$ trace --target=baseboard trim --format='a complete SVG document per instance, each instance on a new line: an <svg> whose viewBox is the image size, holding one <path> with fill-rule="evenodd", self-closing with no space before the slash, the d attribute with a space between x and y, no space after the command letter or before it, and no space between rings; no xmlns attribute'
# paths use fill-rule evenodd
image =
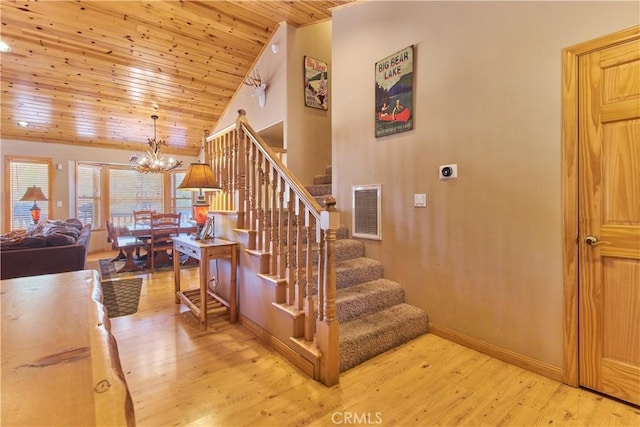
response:
<svg viewBox="0 0 640 427"><path fill-rule="evenodd" d="M310 377L315 378L314 364L307 360L302 356L286 345L281 341L272 335L266 330L252 320L241 314L239 316L239 323L257 336L262 341L284 357Z"/></svg>
<svg viewBox="0 0 640 427"><path fill-rule="evenodd" d="M434 323L429 322L429 332L440 337L480 352L513 365L552 379L563 383L564 374L563 369L549 364L495 345L460 333Z"/></svg>

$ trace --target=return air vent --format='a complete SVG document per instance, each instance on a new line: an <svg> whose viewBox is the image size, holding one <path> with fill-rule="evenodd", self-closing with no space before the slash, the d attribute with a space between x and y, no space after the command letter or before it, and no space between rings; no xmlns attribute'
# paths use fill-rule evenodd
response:
<svg viewBox="0 0 640 427"><path fill-rule="evenodd" d="M353 215L352 234L353 237L364 238L375 240L382 240L381 219L381 184L373 185L352 186Z"/></svg>

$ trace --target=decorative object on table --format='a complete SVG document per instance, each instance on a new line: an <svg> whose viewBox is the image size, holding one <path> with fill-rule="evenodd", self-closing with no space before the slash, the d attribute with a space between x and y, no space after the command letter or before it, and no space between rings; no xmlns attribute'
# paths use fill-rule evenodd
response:
<svg viewBox="0 0 640 427"><path fill-rule="evenodd" d="M137 312L139 303L142 283L142 278L129 278L131 279L113 280L105 281L101 282L101 286L103 295L103 304L106 308L108 317L111 318L134 314Z"/></svg>
<svg viewBox="0 0 640 427"><path fill-rule="evenodd" d="M375 136L380 137L413 129L413 90L414 46L412 45L380 61L375 64Z"/></svg>
<svg viewBox="0 0 640 427"><path fill-rule="evenodd" d="M33 201L34 203L30 209L31 217L35 225L39 222L41 214L41 209L37 205L36 201L46 201L48 200L45 196L40 187L33 185L32 187L28 187L25 193L19 201Z"/></svg>
<svg viewBox="0 0 640 427"><path fill-rule="evenodd" d="M198 239L202 240L211 239L215 239L215 215L212 213L208 213L203 226L199 234Z"/></svg>
<svg viewBox="0 0 640 427"><path fill-rule="evenodd" d="M324 110L328 110L328 67L327 63L305 56L304 59L304 86L305 106Z"/></svg>
<svg viewBox="0 0 640 427"><path fill-rule="evenodd" d="M259 105L262 109L266 104L266 92L267 84L263 82L258 70L256 69L251 76L249 76L243 80L243 84L250 86L255 88L252 94L252 97L257 97L258 99Z"/></svg>
<svg viewBox="0 0 640 427"><path fill-rule="evenodd" d="M145 154L133 154L130 158L129 162L131 167L141 173L161 173L168 172L182 165L182 161L177 160L172 157L167 157L160 153L160 147L167 145L165 140L157 140L156 133L156 122L159 116L155 115L150 116L154 121L154 135L153 139L148 138L148 143L150 147Z"/></svg>
<svg viewBox="0 0 640 427"><path fill-rule="evenodd" d="M187 171L183 180L177 188L194 191L199 191L197 199L193 206L194 208L194 219L199 228L194 238L199 239L208 216L209 204L205 199L203 191L213 191L221 189L213 175L210 165L205 163L191 163Z"/></svg>

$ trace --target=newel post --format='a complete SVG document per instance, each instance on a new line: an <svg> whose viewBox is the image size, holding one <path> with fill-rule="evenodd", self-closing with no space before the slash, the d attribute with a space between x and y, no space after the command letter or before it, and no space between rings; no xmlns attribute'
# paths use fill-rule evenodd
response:
<svg viewBox="0 0 640 427"><path fill-rule="evenodd" d="M326 209L320 212L320 226L325 236L323 244L325 248L324 279L322 284L324 296L322 318L318 319L316 326L316 334L318 347L322 355L320 363L320 381L329 387L339 382L340 359L339 344L339 324L336 311L336 271L335 250L336 232L340 224L339 213L335 211L336 200L332 197L326 197Z"/></svg>

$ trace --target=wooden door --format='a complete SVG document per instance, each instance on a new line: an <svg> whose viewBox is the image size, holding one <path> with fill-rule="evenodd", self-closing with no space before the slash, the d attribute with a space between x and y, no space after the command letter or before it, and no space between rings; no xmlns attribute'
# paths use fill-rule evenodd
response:
<svg viewBox="0 0 640 427"><path fill-rule="evenodd" d="M579 222L579 385L640 405L640 40L633 40L589 53L579 58L579 136L579 170L578 174Z"/></svg>

